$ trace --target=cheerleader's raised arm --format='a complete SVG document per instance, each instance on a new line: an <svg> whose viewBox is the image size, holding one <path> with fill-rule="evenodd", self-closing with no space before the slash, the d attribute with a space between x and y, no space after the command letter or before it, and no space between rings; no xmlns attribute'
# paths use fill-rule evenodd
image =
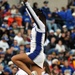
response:
<svg viewBox="0 0 75 75"><path fill-rule="evenodd" d="M38 27L39 27L42 32L45 32L45 25L43 23L38 17L34 11L31 7L29 3L27 2L25 2L26 7L33 19L34 19L37 26Z"/></svg>

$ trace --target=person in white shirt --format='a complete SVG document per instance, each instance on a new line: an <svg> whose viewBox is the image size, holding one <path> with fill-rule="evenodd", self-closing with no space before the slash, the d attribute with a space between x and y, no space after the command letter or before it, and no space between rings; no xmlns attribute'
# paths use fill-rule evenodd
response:
<svg viewBox="0 0 75 75"><path fill-rule="evenodd" d="M14 16L16 13L16 6L14 5L12 5L11 10L11 14Z"/></svg>
<svg viewBox="0 0 75 75"><path fill-rule="evenodd" d="M59 39L58 44L57 43L55 49L59 51L57 52L65 52L65 47L62 43L62 40L60 40Z"/></svg>
<svg viewBox="0 0 75 75"><path fill-rule="evenodd" d="M19 46L20 44L23 40L23 39L20 32L14 37L14 41L15 39L18 43Z"/></svg>
<svg viewBox="0 0 75 75"><path fill-rule="evenodd" d="M46 61L49 65L50 67L52 64L52 57L51 59L52 55L50 54L49 53L46 57Z"/></svg>
<svg viewBox="0 0 75 75"><path fill-rule="evenodd" d="M6 52L6 49L10 48L9 47L8 43L6 42L10 39L7 38L9 37L3 36L1 41L0 42L0 47L3 48L3 51Z"/></svg>

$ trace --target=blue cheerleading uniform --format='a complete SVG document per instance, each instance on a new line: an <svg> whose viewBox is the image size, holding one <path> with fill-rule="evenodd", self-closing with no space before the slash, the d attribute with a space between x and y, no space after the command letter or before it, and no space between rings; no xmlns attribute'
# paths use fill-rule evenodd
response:
<svg viewBox="0 0 75 75"><path fill-rule="evenodd" d="M31 60L40 67L43 68L43 64L45 59L45 56L43 50L44 52L44 47L45 33L45 26L37 16L33 10L28 2L25 3L27 9L30 14L30 16L34 18L35 22L33 25L33 27L31 33L31 47L30 52L28 52L26 53Z"/></svg>

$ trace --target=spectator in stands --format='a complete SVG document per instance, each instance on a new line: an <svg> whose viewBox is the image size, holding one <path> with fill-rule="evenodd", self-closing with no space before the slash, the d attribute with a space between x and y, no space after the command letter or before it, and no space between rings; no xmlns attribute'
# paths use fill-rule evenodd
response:
<svg viewBox="0 0 75 75"><path fill-rule="evenodd" d="M0 46L0 52L3 52L3 50Z"/></svg>
<svg viewBox="0 0 75 75"><path fill-rule="evenodd" d="M50 43L50 49L54 49L56 45L56 38L54 37L52 37Z"/></svg>
<svg viewBox="0 0 75 75"><path fill-rule="evenodd" d="M52 65L58 65L59 60L57 58L53 58L52 61Z"/></svg>
<svg viewBox="0 0 75 75"><path fill-rule="evenodd" d="M25 50L26 52L30 52L30 42L28 40L25 44Z"/></svg>
<svg viewBox="0 0 75 75"><path fill-rule="evenodd" d="M29 16L27 12L25 12L23 16L23 20L25 28L25 30L28 30L28 28L30 24L31 21Z"/></svg>
<svg viewBox="0 0 75 75"><path fill-rule="evenodd" d="M14 18L16 22L17 22L19 27L23 26L22 25L22 16L18 9L16 9L16 13Z"/></svg>
<svg viewBox="0 0 75 75"><path fill-rule="evenodd" d="M43 65L43 71L42 75L51 75L49 64L45 61Z"/></svg>
<svg viewBox="0 0 75 75"><path fill-rule="evenodd" d="M11 15L11 9L10 9L4 14L4 17L7 21L8 19Z"/></svg>
<svg viewBox="0 0 75 75"><path fill-rule="evenodd" d="M59 50L57 51L60 52L65 52L65 46L63 44L62 40L58 40L58 44L57 42L55 49Z"/></svg>
<svg viewBox="0 0 75 75"><path fill-rule="evenodd" d="M55 19L51 18L50 21L47 21L47 26L49 31L52 30L56 31L57 29L58 28L56 22L55 24Z"/></svg>
<svg viewBox="0 0 75 75"><path fill-rule="evenodd" d="M67 26L65 25L63 25L62 28L62 32L66 33L68 30Z"/></svg>
<svg viewBox="0 0 75 75"><path fill-rule="evenodd" d="M71 32L71 37L74 42L75 36L75 26L72 33Z"/></svg>
<svg viewBox="0 0 75 75"><path fill-rule="evenodd" d="M12 72L9 67L4 67L3 71L0 75L11 75L12 73Z"/></svg>
<svg viewBox="0 0 75 75"><path fill-rule="evenodd" d="M12 45L11 45L14 49L14 51L19 51L20 48L19 47L17 40L14 40Z"/></svg>
<svg viewBox="0 0 75 75"><path fill-rule="evenodd" d="M12 26L11 25L14 20L11 13L11 9L9 9L4 15L4 19L8 21L8 26Z"/></svg>
<svg viewBox="0 0 75 75"><path fill-rule="evenodd" d="M3 48L3 51L6 52L6 49L10 47L9 46L7 42L9 40L7 36L3 36L0 42L0 47Z"/></svg>
<svg viewBox="0 0 75 75"><path fill-rule="evenodd" d="M46 18L47 22L46 20L46 24L47 26L49 31L49 27L48 26L50 26L51 13L51 12L48 6L48 1L44 1L43 3L44 5L41 9Z"/></svg>
<svg viewBox="0 0 75 75"><path fill-rule="evenodd" d="M67 31L66 33L66 37L64 39L63 44L64 44L67 51L69 51L71 48L71 44L73 43L71 38L71 34L70 31Z"/></svg>
<svg viewBox="0 0 75 75"><path fill-rule="evenodd" d="M62 34L61 35L61 30L59 29L58 28L54 34L59 38L60 38Z"/></svg>
<svg viewBox="0 0 75 75"><path fill-rule="evenodd" d="M2 6L4 6L7 12L10 8L10 6L7 0L2 0Z"/></svg>
<svg viewBox="0 0 75 75"><path fill-rule="evenodd" d="M10 67L11 71L14 66L14 63L11 61L8 62L8 67Z"/></svg>
<svg viewBox="0 0 75 75"><path fill-rule="evenodd" d="M0 74L2 74L3 70L3 66L1 64L0 66Z"/></svg>
<svg viewBox="0 0 75 75"><path fill-rule="evenodd" d="M4 18L4 14L6 13L5 8L6 7L1 7L0 10L0 21L1 19L0 24L1 22L0 26L1 26L3 18Z"/></svg>
<svg viewBox="0 0 75 75"><path fill-rule="evenodd" d="M7 65L10 60L11 62L11 58L14 54L13 51L14 51L13 47L10 47L10 48L6 50L5 59Z"/></svg>
<svg viewBox="0 0 75 75"><path fill-rule="evenodd" d="M63 64L65 57L63 52L59 52L58 54L58 58L59 60L58 65L61 67L63 67ZM62 60L62 58L63 58L63 59Z"/></svg>
<svg viewBox="0 0 75 75"><path fill-rule="evenodd" d="M60 39L64 42L62 43L64 43L66 35L66 33L62 32L61 35Z"/></svg>
<svg viewBox="0 0 75 75"><path fill-rule="evenodd" d="M58 14L59 12L59 10L56 6L53 12L54 13Z"/></svg>
<svg viewBox="0 0 75 75"><path fill-rule="evenodd" d="M25 48L24 41L21 41L19 47L20 49L18 50L21 50L25 51Z"/></svg>
<svg viewBox="0 0 75 75"><path fill-rule="evenodd" d="M17 5L17 9L18 8L20 13L22 14L20 15L24 15L25 11L26 12L24 4L23 6L23 1L22 3Z"/></svg>
<svg viewBox="0 0 75 75"><path fill-rule="evenodd" d="M24 27L22 28L20 28L20 31L23 38L24 33L25 35Z"/></svg>
<svg viewBox="0 0 75 75"><path fill-rule="evenodd" d="M15 75L17 73L18 69L18 67L14 65L15 64L11 61L9 61L8 64L8 66L12 72L12 74L10 75Z"/></svg>
<svg viewBox="0 0 75 75"><path fill-rule="evenodd" d="M47 20L49 20L50 15L51 17L51 12L48 6L48 1L44 1L43 3L44 5L41 9L46 17Z"/></svg>
<svg viewBox="0 0 75 75"><path fill-rule="evenodd" d="M64 63L64 67L62 67L62 73L65 75L72 75L74 71L74 69L73 68L69 66L68 60L65 60Z"/></svg>
<svg viewBox="0 0 75 75"><path fill-rule="evenodd" d="M25 43L30 42L30 37L26 35L23 35L24 44L27 44Z"/></svg>
<svg viewBox="0 0 75 75"><path fill-rule="evenodd" d="M17 34L19 31L18 24L15 20L12 24L12 27L15 34Z"/></svg>
<svg viewBox="0 0 75 75"><path fill-rule="evenodd" d="M52 74L55 75L62 75L60 72L60 67L58 65L54 64L52 66Z"/></svg>
<svg viewBox="0 0 75 75"><path fill-rule="evenodd" d="M46 57L46 61L49 65L50 67L52 64L52 58L51 54L48 54Z"/></svg>
<svg viewBox="0 0 75 75"><path fill-rule="evenodd" d="M11 9L11 13L13 17L15 16L17 8L16 9L16 5L12 5Z"/></svg>
<svg viewBox="0 0 75 75"><path fill-rule="evenodd" d="M38 8L38 3L36 2L34 2L33 5L33 10L36 11L40 8Z"/></svg>
<svg viewBox="0 0 75 75"><path fill-rule="evenodd" d="M73 0L73 6L75 6L75 0Z"/></svg>
<svg viewBox="0 0 75 75"><path fill-rule="evenodd" d="M3 52L0 52L0 64L4 67L6 65L5 60L5 52L1 51Z"/></svg>
<svg viewBox="0 0 75 75"><path fill-rule="evenodd" d="M0 38L1 40L2 36L4 36L5 33L7 35L8 34L8 30L7 30L6 26L1 26L0 31Z"/></svg>
<svg viewBox="0 0 75 75"><path fill-rule="evenodd" d="M25 53L25 50L20 50L19 52L20 54Z"/></svg>
<svg viewBox="0 0 75 75"><path fill-rule="evenodd" d="M75 12L71 15L73 16L72 21L72 25L70 26L74 27L75 25Z"/></svg>
<svg viewBox="0 0 75 75"><path fill-rule="evenodd" d="M56 40L58 38L54 35L54 31L52 30L50 30L47 38L44 45L46 49L45 50L45 51L50 49L50 45L51 39L53 36ZM54 47L53 45L52 49Z"/></svg>
<svg viewBox="0 0 75 75"><path fill-rule="evenodd" d="M7 20L3 20L3 22L1 26L6 26L4 27L8 28L8 24Z"/></svg>
<svg viewBox="0 0 75 75"><path fill-rule="evenodd" d="M59 10L56 6L53 12L52 11L52 16L55 20L56 25L57 23L58 28L62 29L60 28L63 26L64 22L62 18L59 14L61 11L59 11Z"/></svg>
<svg viewBox="0 0 75 75"><path fill-rule="evenodd" d="M66 24L68 28L71 26L72 26L72 12L70 8L66 7L65 15L66 19Z"/></svg>
<svg viewBox="0 0 75 75"><path fill-rule="evenodd" d="M20 31L14 38L14 40L17 40L18 44L19 46L20 44L23 40L23 39Z"/></svg>
<svg viewBox="0 0 75 75"><path fill-rule="evenodd" d="M53 36L54 37L56 38L56 36L54 34L54 30L50 30L48 36L49 42Z"/></svg>
<svg viewBox="0 0 75 75"><path fill-rule="evenodd" d="M57 54L56 48L55 50L56 44L56 38L54 37L52 37L50 42L47 46L46 51L47 49L47 54L51 54L52 52L56 52Z"/></svg>
<svg viewBox="0 0 75 75"><path fill-rule="evenodd" d="M12 69L12 75L15 75L17 73L18 69L18 67L17 66L13 66Z"/></svg>
<svg viewBox="0 0 75 75"><path fill-rule="evenodd" d="M61 10L58 14L62 19L63 20L65 21L66 16L65 15L65 7L61 7Z"/></svg>
<svg viewBox="0 0 75 75"><path fill-rule="evenodd" d="M73 26L73 29L71 31L71 39L72 41L70 45L71 49L75 49L75 37L74 32L75 34L75 28Z"/></svg>
<svg viewBox="0 0 75 75"><path fill-rule="evenodd" d="M9 27L8 30L9 41L8 42L10 46L12 45L14 38L15 34L12 27Z"/></svg>

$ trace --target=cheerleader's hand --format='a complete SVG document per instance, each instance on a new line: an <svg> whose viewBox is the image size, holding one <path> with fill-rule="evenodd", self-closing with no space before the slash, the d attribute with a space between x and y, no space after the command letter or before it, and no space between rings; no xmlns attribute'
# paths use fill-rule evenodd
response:
<svg viewBox="0 0 75 75"><path fill-rule="evenodd" d="M25 5L25 3L29 0L24 0L20 3L23 5Z"/></svg>

